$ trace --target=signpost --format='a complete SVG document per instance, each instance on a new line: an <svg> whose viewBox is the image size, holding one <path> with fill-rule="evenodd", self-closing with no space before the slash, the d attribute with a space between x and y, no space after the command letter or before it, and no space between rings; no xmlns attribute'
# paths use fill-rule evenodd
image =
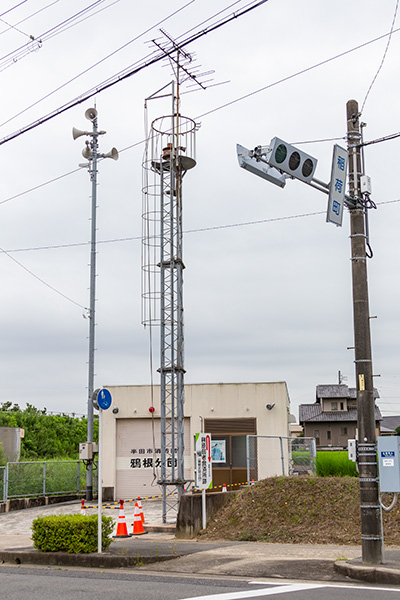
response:
<svg viewBox="0 0 400 600"><path fill-rule="evenodd" d="M332 164L331 177L329 191L329 195L326 220L342 227L343 211L345 197L346 179L348 156L347 150L336 144L334 147Z"/></svg>
<svg viewBox="0 0 400 600"><path fill-rule="evenodd" d="M206 526L206 489L212 489L212 469L211 446L211 435L206 433L196 433L195 438L196 474L196 487L202 490L202 526L204 530Z"/></svg>
<svg viewBox="0 0 400 600"><path fill-rule="evenodd" d="M102 553L102 414L103 410L109 409L112 403L112 396L108 389L105 388L101 389L97 389L93 392L92 399L94 407L99 410L99 443L98 466L98 553Z"/></svg>

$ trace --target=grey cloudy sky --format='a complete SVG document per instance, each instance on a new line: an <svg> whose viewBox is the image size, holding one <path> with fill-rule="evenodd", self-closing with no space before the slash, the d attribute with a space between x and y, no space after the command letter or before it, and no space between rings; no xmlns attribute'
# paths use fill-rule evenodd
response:
<svg viewBox="0 0 400 600"><path fill-rule="evenodd" d="M316 385L337 382L339 369L354 386L353 346L349 217L346 212L342 229L325 222L327 196L298 181L289 181L283 190L238 168L236 143L249 147L268 144L275 135L293 143L312 142L300 147L319 159L316 178L329 182L333 140L345 146L347 100L354 98L364 105L365 139L371 140L400 131L398 112L400 37L400 16L385 54L397 1L343 0L328 3L317 0L271 0L187 47L205 70L215 70L214 83L229 83L182 96L181 113L202 123L197 135L197 166L184 177L185 347L187 383L266 381L287 381L294 415L298 416L298 403L314 401ZM81 316L89 302L90 181L86 169L78 169L85 138L72 139L71 128L91 128L83 113L96 102L100 128L108 132L99 142L102 153L115 146L120 150L120 161L102 161L99 168L96 386L150 383L148 334L140 324L142 161L144 146L144 99L172 80L171 69L164 61L148 68L27 133L0 146L0 248L1 287L0 302L0 399L24 406L26 402L55 411L86 413L87 397L88 321ZM46 115L153 52L152 39L160 36L160 26L176 39L253 3L204 0L136 3L131 1L3 0L0 18L0 76L2 81L0 140ZM368 262L372 324L374 370L383 414L400 414L398 231L400 196L397 187L399 139L366 147L366 172L371 178L377 210L370 211L370 232L374 258ZM77 22L66 20L91 5L96 5ZM367 98L367 92L385 56L385 60ZM158 350L155 346L154 371L158 366Z"/></svg>

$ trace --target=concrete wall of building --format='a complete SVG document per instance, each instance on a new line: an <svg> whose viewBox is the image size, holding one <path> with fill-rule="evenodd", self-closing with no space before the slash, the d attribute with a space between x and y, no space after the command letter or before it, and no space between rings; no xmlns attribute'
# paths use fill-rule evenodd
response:
<svg viewBox="0 0 400 600"><path fill-rule="evenodd" d="M17 427L0 427L0 442L3 455L5 462L15 462L19 461L20 455L20 451L21 429Z"/></svg>
<svg viewBox="0 0 400 600"><path fill-rule="evenodd" d="M193 454L193 438L195 433L202 431L204 419L226 419L255 418L257 425L257 435L289 436L290 402L286 383L282 382L266 383L208 384L185 384L185 398L184 413L189 422L189 466L193 471L190 459ZM111 408L103 412L103 488L107 488L108 496L117 493L117 439L118 421L122 419L160 419L160 388L157 384L151 391L150 386L105 386L110 390L113 400ZM281 473L280 459L275 462L264 456L259 465L258 479ZM138 495L145 496L158 493L157 489L152 491L147 488L141 490ZM270 410L266 409L267 404L274 407ZM148 411L154 405L154 413Z"/></svg>

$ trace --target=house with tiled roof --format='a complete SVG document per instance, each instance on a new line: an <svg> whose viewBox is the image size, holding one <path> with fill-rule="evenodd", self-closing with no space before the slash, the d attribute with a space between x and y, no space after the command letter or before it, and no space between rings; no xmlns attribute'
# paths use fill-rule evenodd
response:
<svg viewBox="0 0 400 600"><path fill-rule="evenodd" d="M357 392L355 388L350 388L344 384L331 384L327 385L317 385L316 390L316 402L312 404L300 404L299 409L299 422L303 427L305 437L314 437L318 448L347 448L349 439L356 439L357 429ZM379 408L375 405L375 415L377 432L379 436L382 418ZM374 396L375 400L380 397L378 391L374 388Z"/></svg>

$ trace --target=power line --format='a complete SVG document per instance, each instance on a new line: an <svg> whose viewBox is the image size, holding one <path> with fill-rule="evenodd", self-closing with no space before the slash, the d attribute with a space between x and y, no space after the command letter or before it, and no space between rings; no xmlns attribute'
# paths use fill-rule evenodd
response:
<svg viewBox="0 0 400 600"><path fill-rule="evenodd" d="M9 9L8 9L4 12L0 14L0 18L17 8L22 5L26 3L29 0L22 0L21 2Z"/></svg>
<svg viewBox="0 0 400 600"><path fill-rule="evenodd" d="M264 224L297 219L326 214L326 210L293 215L250 221L228 224L217 225L187 230L183 231L184 235L195 233L201 233L226 229L238 228L247 226ZM3 251L9 254L22 252L39 251L89 246L91 242L77 242L75 243L59 244L24 248L10 249ZM140 241L143 236L129 236L96 241L99 244L107 244L136 241ZM378 206L400 202L400 198L394 200L378 202L375 204Z"/></svg>
<svg viewBox="0 0 400 600"><path fill-rule="evenodd" d="M174 49L173 47L170 52L164 51L158 54L153 58L132 69L107 80L78 97L45 116L0 140L1 145L49 121L70 109L80 104L95 95L138 73L142 70L165 59ZM258 7L267 2L269 0L259 0L255 3L253 2L251 6L247 6L240 11L231 15L222 21L212 25L208 28L196 33L180 43L181 48L216 30L234 20L243 16Z"/></svg>
<svg viewBox="0 0 400 600"><path fill-rule="evenodd" d="M3 71L28 54L41 48L44 42L64 32L78 24L90 18L121 0L115 0L110 4L97 11L87 15L87 13L97 6L105 2L107 0L95 0L97 1L68 18L39 36L29 36L32 41L28 44L24 45L10 53L0 58L0 71Z"/></svg>
<svg viewBox="0 0 400 600"><path fill-rule="evenodd" d="M0 252L4 254L33 277L41 283L65 299L77 306L87 311L88 308L81 304L75 301L68 296L61 292L41 278L39 277L21 263L12 256L9 252L5 250L0 248Z"/></svg>
<svg viewBox="0 0 400 600"><path fill-rule="evenodd" d="M325 65L333 61L343 57L389 36L400 31L400 28L397 29L385 34L345 51L325 60L310 66L297 72L251 92L204 113L196 117L196 119L202 118L236 103L249 98L257 94L308 72L312 70Z"/></svg>
<svg viewBox="0 0 400 600"><path fill-rule="evenodd" d="M368 89L365 97L361 107L360 114L362 114L368 97L375 82L383 66L389 47L391 40L392 35L397 14L399 2L399 0L397 0L393 18L391 28L384 53L379 67Z"/></svg>
<svg viewBox="0 0 400 600"><path fill-rule="evenodd" d="M63 84L24 109L12 117L0 124L1 127L7 124L19 116L20 116L43 101L73 82L83 75L87 73L94 68L98 66L142 37L180 12L197 0L191 0L189 2L152 26L121 46L86 69Z"/></svg>

